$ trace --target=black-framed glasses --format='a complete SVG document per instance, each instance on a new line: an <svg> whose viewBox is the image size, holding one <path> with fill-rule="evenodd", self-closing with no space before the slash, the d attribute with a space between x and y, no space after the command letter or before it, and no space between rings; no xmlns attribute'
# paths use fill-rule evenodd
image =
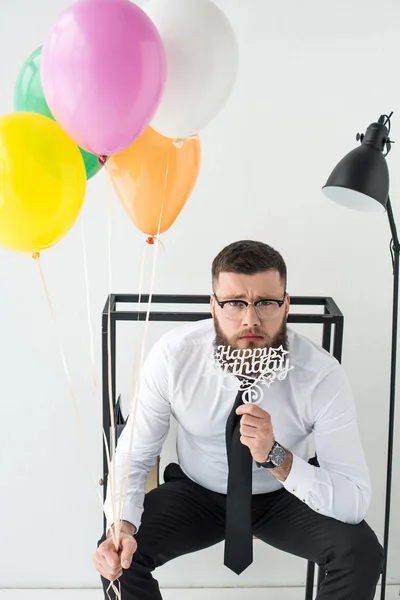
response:
<svg viewBox="0 0 400 600"><path fill-rule="evenodd" d="M260 319L276 317L285 301L287 293L285 290L282 300L264 298L253 302L249 302L242 300L231 300L219 301L215 293L214 296L218 305L223 309L223 313L226 318L232 320L238 320L243 318L247 312L249 305L253 305Z"/></svg>

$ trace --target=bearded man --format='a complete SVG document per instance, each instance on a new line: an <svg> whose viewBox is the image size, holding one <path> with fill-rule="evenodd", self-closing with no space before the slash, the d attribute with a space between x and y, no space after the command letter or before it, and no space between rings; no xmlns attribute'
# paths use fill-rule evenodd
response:
<svg viewBox="0 0 400 600"><path fill-rule="evenodd" d="M119 439L115 456L117 500L128 457L129 477L118 552L112 539L113 513L109 494L104 505L108 520L107 532L100 539L93 559L102 579L106 599L117 597L109 583L119 579L123 600L158 600L162 598L153 570L171 560L224 541L224 565L239 575L253 562L253 536L278 549L323 565L325 576L318 592L317 600L373 600L383 561L383 552L375 534L365 521L371 494L369 474L358 431L354 401L347 376L336 359L315 343L286 326L291 298L287 292L287 269L281 254L266 244L254 241L238 241L224 248L212 262L211 318L181 326L165 334L152 348L143 368L131 446L129 420ZM178 421L177 463L168 464L162 484L145 495L145 480L160 453L168 432L171 414ZM319 467L309 463L309 437L313 435ZM217 367L210 371L210 360Z"/></svg>

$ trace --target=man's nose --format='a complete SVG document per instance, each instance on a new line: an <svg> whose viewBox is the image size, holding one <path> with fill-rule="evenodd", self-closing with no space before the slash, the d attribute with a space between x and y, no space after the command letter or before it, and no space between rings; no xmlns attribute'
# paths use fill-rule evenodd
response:
<svg viewBox="0 0 400 600"><path fill-rule="evenodd" d="M254 306L255 305L248 305L247 309L244 316L242 323L242 326L251 327L257 326L261 325L261 321L257 312Z"/></svg>

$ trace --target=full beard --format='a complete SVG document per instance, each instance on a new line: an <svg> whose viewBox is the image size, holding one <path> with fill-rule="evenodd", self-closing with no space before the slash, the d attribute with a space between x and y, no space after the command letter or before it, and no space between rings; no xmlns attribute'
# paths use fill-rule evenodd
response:
<svg viewBox="0 0 400 600"><path fill-rule="evenodd" d="M238 346L238 340L245 332L239 334L231 339L227 338L222 331L216 318L214 317L215 336L214 345L214 355L218 363L228 370L232 372L235 358L222 360L217 357L221 350L226 351L224 354L225 356L229 351L236 350L240 353L239 356L249 350L254 350L258 348L261 350L276 349L282 346L283 350L288 351L287 317L284 318L278 331L274 337L260 346L255 342L248 342L245 349ZM262 371L260 370L256 371L248 369L246 372L247 378L257 379ZM244 358L244 363L252 364L252 357ZM260 332L257 332L257 335L264 335ZM239 379L241 377L237 375Z"/></svg>

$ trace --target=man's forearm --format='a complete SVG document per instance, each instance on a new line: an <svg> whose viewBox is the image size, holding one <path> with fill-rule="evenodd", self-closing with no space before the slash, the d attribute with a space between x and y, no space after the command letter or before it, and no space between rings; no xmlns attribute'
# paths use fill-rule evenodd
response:
<svg viewBox="0 0 400 600"><path fill-rule="evenodd" d="M133 536L136 532L136 527L132 523L123 520L121 523L121 530L120 528L121 533L126 533ZM115 524L113 524L108 531L107 536L108 537L112 536L111 535L111 528L114 532L115 530Z"/></svg>

